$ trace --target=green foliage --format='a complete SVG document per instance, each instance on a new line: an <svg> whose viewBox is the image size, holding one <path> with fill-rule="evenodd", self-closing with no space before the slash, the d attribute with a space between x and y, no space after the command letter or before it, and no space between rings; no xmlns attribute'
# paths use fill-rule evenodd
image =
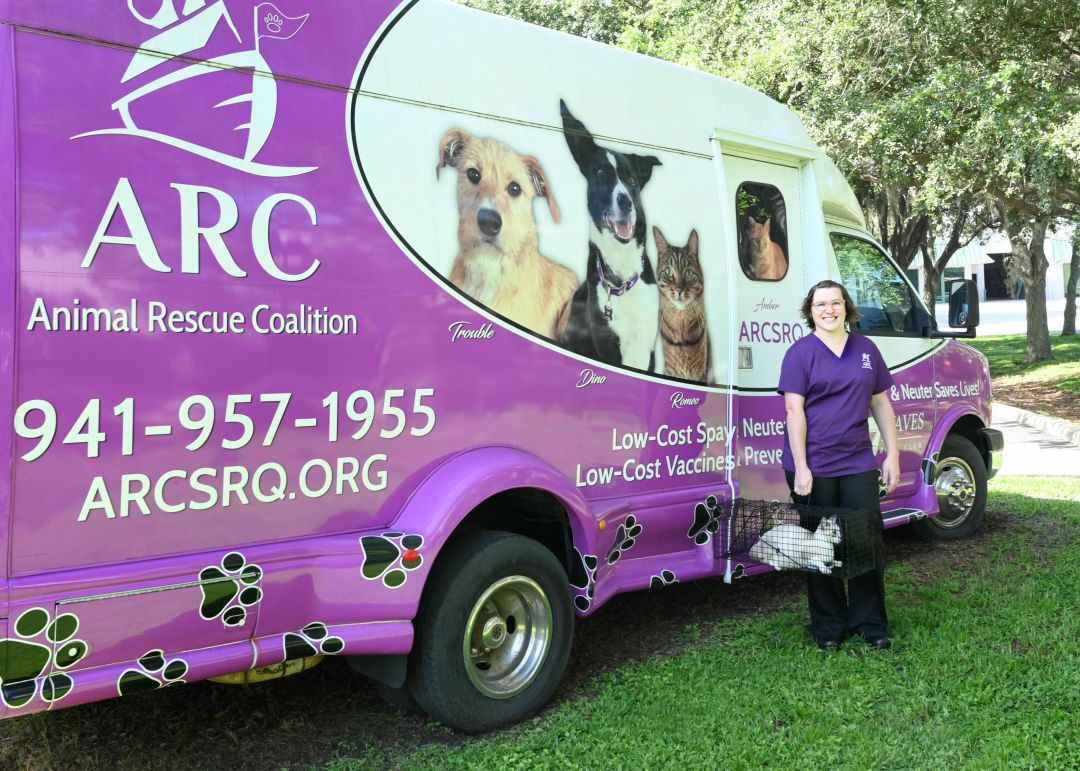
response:
<svg viewBox="0 0 1080 771"><path fill-rule="evenodd" d="M739 187L736 199L736 207L737 215L740 221L749 216L759 223L764 223L769 216L768 209L760 197L748 192L744 185Z"/></svg>

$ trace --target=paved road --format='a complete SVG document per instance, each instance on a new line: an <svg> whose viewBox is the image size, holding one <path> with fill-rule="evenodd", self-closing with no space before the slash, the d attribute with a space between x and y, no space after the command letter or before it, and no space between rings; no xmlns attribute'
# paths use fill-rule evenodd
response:
<svg viewBox="0 0 1080 771"><path fill-rule="evenodd" d="M1016 420L997 413L994 417L992 425L1004 433L1004 454L1001 475L1080 476L1080 446L1035 428L1024 425Z"/></svg>
<svg viewBox="0 0 1080 771"><path fill-rule="evenodd" d="M977 329L978 336L1000 335L1026 332L1026 302L1021 300L980 301L980 323ZM1051 334L1060 333L1063 324L1065 299L1047 300L1048 327ZM940 330L948 330L948 303L935 303L935 312Z"/></svg>

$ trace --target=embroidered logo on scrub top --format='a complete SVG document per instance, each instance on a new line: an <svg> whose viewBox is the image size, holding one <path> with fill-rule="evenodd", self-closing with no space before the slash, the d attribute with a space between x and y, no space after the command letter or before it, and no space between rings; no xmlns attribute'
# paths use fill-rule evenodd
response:
<svg viewBox="0 0 1080 771"><path fill-rule="evenodd" d="M869 353L862 353L862 368L867 369L872 369L871 359Z"/></svg>

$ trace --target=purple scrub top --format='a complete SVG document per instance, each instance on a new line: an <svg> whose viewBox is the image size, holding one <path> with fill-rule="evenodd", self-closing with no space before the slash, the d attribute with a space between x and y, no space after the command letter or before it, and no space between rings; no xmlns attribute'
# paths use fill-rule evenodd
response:
<svg viewBox="0 0 1080 771"><path fill-rule="evenodd" d="M841 356L837 357L821 339L812 333L799 339L785 352L777 391L782 394L789 392L804 396L807 425L807 459L810 470L815 476L830 477L861 473L877 468L869 433L870 401L872 395L888 390L893 384L893 379L877 347L866 336L850 333ZM789 437L785 431L782 464L785 470L795 472Z"/></svg>

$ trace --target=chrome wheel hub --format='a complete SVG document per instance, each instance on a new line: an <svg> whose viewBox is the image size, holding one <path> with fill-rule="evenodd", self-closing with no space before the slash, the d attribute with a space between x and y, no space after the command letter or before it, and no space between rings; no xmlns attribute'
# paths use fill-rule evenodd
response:
<svg viewBox="0 0 1080 771"><path fill-rule="evenodd" d="M463 654L466 671L471 682L483 695L498 699L510 698L525 689L541 670L551 645L553 619L551 605L542 588L533 580L524 576L511 576L495 582L481 594L468 617L463 642Z"/></svg>
<svg viewBox="0 0 1080 771"><path fill-rule="evenodd" d="M482 644L485 649L489 651L497 648L505 642L507 633L505 621L494 614L485 621L482 633Z"/></svg>
<svg viewBox="0 0 1080 771"><path fill-rule="evenodd" d="M970 466L961 458L951 457L941 462L938 476L935 483L935 487L939 506L938 525L949 528L958 526L966 520L974 505L976 495L975 476Z"/></svg>

